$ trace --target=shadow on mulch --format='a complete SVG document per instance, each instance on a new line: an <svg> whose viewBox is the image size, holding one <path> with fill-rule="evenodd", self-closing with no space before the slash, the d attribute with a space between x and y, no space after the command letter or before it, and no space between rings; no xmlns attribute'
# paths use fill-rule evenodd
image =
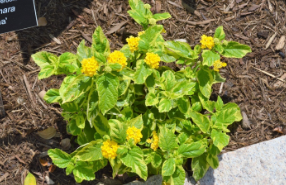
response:
<svg viewBox="0 0 286 185"><path fill-rule="evenodd" d="M2 162L2 167L3 172L9 172L16 170L19 162L23 164L36 178L38 184L47 184L46 179L47 175L55 184L60 185L72 185L76 184L76 183L72 174L67 176L65 170L54 166L55 167L53 170L50 168L52 163L51 159L48 157L47 153L48 149L61 148L61 140L64 138L70 138L66 131L66 122L61 119L63 118L58 118L55 125L62 136L58 137L54 137L47 140L40 137L35 133L28 134L24 136L17 134L11 134L6 137L0 139L0 148L4 150L8 153L13 153L13 156L8 158L3 161L0 161L0 166ZM94 185L101 182L107 185L120 185L131 182L135 180L141 178L133 175L129 176L126 174L112 178L112 167L108 164L107 166L95 173L96 179L92 181L83 181L80 185ZM70 153L74 151L79 145L75 142L75 138L71 138L71 148L64 152ZM12 185L20 184L21 178L18 176L14 178L9 178L7 182ZM41 165L40 159L43 159L50 164L46 166ZM30 151L31 149L38 152L31 154ZM7 150L6 147L13 148L13 150ZM3 175L0 170L0 176Z"/></svg>
<svg viewBox="0 0 286 185"><path fill-rule="evenodd" d="M41 0L36 1L36 6L38 17L45 17L47 20L47 25L43 27L38 27L32 28L25 30L17 31L18 39L21 47L23 62L25 66L30 60L31 55L38 49L45 46L49 45L53 39L60 35L65 29L69 29L73 27L78 21L83 23L84 26L85 24L82 19L84 19L80 15L84 10L84 8L88 8L94 0L83 0L77 1L61 0L59 1Z"/></svg>
<svg viewBox="0 0 286 185"><path fill-rule="evenodd" d="M47 140L41 138L35 133L33 129L30 129L26 134L22 135L14 131L5 136L7 137L0 138L0 153L10 157L3 158L0 162L0 176L3 175L1 172L2 171L11 175L9 178L2 183L7 184L5 183L13 185L20 184L24 180L23 172L21 172L21 177L18 176L14 177L12 175L15 170L19 169L19 163L35 175L39 184L44 182L44 178L38 178L39 176L44 177L48 174L48 169L42 166L39 161L40 156L48 156L44 152L40 153L39 151L46 151L51 148L60 148L60 144L61 138L55 138ZM51 179L58 184L74 184L74 179L70 176L66 176L64 171L60 169L56 169L55 173L50 173ZM71 137L67 135L65 127L66 123L61 118L56 120L56 124L58 129L61 133L62 138ZM1 118L0 121L1 124Z"/></svg>

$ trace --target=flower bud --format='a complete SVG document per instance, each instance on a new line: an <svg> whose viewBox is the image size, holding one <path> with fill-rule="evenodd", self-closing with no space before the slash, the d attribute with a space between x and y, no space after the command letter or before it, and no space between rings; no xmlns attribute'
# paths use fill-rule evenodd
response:
<svg viewBox="0 0 286 185"><path fill-rule="evenodd" d="M175 158L175 164L178 165L183 165L183 159L181 158Z"/></svg>
<svg viewBox="0 0 286 185"><path fill-rule="evenodd" d="M223 45L228 45L228 41L224 40L223 41Z"/></svg>
<svg viewBox="0 0 286 185"><path fill-rule="evenodd" d="M220 42L221 41L217 38L214 38L214 42L215 44L219 44Z"/></svg>
<svg viewBox="0 0 286 185"><path fill-rule="evenodd" d="M113 69L109 66L105 66L104 71L107 72L111 72L112 70Z"/></svg>
<svg viewBox="0 0 286 185"><path fill-rule="evenodd" d="M151 8L150 4L144 4L144 8L146 9L150 9Z"/></svg>
<svg viewBox="0 0 286 185"><path fill-rule="evenodd" d="M149 24L154 25L156 24L156 20L154 18L150 18L149 20Z"/></svg>

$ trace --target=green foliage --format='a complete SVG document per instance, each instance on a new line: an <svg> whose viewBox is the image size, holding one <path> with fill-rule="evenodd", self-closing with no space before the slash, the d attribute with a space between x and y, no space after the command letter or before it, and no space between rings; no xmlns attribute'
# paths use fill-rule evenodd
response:
<svg viewBox="0 0 286 185"><path fill-rule="evenodd" d="M213 141L213 144L220 150L222 150L229 142L229 136L222 132L223 131L218 131L215 129L213 129L211 133L211 137Z"/></svg>
<svg viewBox="0 0 286 185"><path fill-rule="evenodd" d="M108 39L105 36L101 28L102 27L97 27L92 37L92 47L91 47L94 53L104 54L102 55L107 56L108 56L110 52L110 47Z"/></svg>
<svg viewBox="0 0 286 185"><path fill-rule="evenodd" d="M129 0L129 4L131 8L132 9L128 11L129 14L136 22L142 26L144 30L148 28L148 25L154 25L154 21L151 19L155 19L155 25L157 20L158 21L166 19L171 18L171 15L168 13L167 12L153 15L151 11L150 10L151 6L149 4L145 4L140 0Z"/></svg>
<svg viewBox="0 0 286 185"><path fill-rule="evenodd" d="M139 42L139 51L145 51L145 52L154 48L159 44L162 44L157 40L160 38L162 30L164 29L162 25L154 25L145 30L145 33L139 37L141 38Z"/></svg>
<svg viewBox="0 0 286 185"><path fill-rule="evenodd" d="M221 42L224 38L225 40L225 33L222 26L219 26L215 31L214 38L218 38Z"/></svg>
<svg viewBox="0 0 286 185"><path fill-rule="evenodd" d="M189 114L193 121L200 129L203 133L208 133L209 130L211 125L211 122L207 116L197 112L191 111Z"/></svg>
<svg viewBox="0 0 286 185"><path fill-rule="evenodd" d="M204 153L206 148L206 147L202 141L196 141L198 142L194 142L190 144L184 144L180 145L180 147L178 149L178 154L183 157L192 158L197 157Z"/></svg>
<svg viewBox="0 0 286 185"><path fill-rule="evenodd" d="M123 155L121 158L122 163L128 167L132 168L131 169L131 172L133 172L137 174L142 178L145 180L146 180L148 176L147 177L148 172L147 171L147 167L145 163L143 158L143 154L142 150L138 147L133 147L133 148Z"/></svg>
<svg viewBox="0 0 286 185"><path fill-rule="evenodd" d="M152 71L143 60L138 60L136 66L136 71L134 75L134 82L137 84L143 84L146 80L148 76L152 74Z"/></svg>
<svg viewBox="0 0 286 185"><path fill-rule="evenodd" d="M176 166L176 170L175 171L170 178L170 183L171 185L184 184L186 175L185 176L185 172L182 166Z"/></svg>
<svg viewBox="0 0 286 185"><path fill-rule="evenodd" d="M65 152L59 149L50 149L48 152L48 154L51 158L52 159L54 164L61 168L66 168L71 160L71 156Z"/></svg>
<svg viewBox="0 0 286 185"><path fill-rule="evenodd" d="M163 163L162 168L162 175L165 176L169 176L173 175L174 171L175 173L176 167L175 160L174 158L170 158L168 159Z"/></svg>
<svg viewBox="0 0 286 185"><path fill-rule="evenodd" d="M103 159L103 157L101 153L101 149L100 148L102 144L95 142L97 141L93 141L89 143L82 148L79 149L74 157L81 161L94 161Z"/></svg>
<svg viewBox="0 0 286 185"><path fill-rule="evenodd" d="M214 169L216 169L219 165L219 161L217 156L220 152L220 150L214 145L210 145L210 146L208 150L207 157L206 159L208 164Z"/></svg>
<svg viewBox="0 0 286 185"><path fill-rule="evenodd" d="M251 52L251 50L249 46L238 43L239 42L230 41L230 43L229 41L225 47L224 45L224 50L222 54L224 57L231 58L241 58L247 54L247 53Z"/></svg>
<svg viewBox="0 0 286 185"><path fill-rule="evenodd" d="M150 5L144 3L140 0L129 0L130 8L129 15L146 30L139 36L138 49L132 53L129 44L123 46L120 51L126 58L126 67L119 63L109 63L110 49L109 42L101 28L97 27L92 37L91 47L86 46L84 40L79 44L76 54L64 53L59 56L46 52L39 52L31 56L41 69L38 78L42 79L54 75L66 75L59 89L49 89L43 99L48 103L58 103L63 110L62 115L67 122L67 131L75 137L80 147L70 154L58 149L50 149L48 153L54 164L61 168L66 168L66 175L73 173L75 180L79 183L85 180L95 180L95 172L110 164L113 170L113 176L127 172L135 173L145 180L151 174L161 174L164 181L173 185L184 185L185 173L183 167L187 159L192 158L193 177L197 180L203 177L209 167L217 168L219 164L217 155L229 143L228 126L242 119L239 106L234 103L225 104L219 96L215 102L210 100L213 84L226 81L213 66L223 57L241 58L251 51L248 46L232 41L225 41L225 33L222 26L217 28L213 37L214 45L211 49L204 49L198 44L192 49L188 43L173 41L165 41L162 35L164 29L162 25L157 25L156 22L170 17L169 13L153 14L150 10ZM177 63L186 66L177 71L164 66L154 69L151 65L146 63L146 53L154 53L160 57L160 61ZM96 59L98 67L93 75L86 75L83 69L83 61L91 60L92 58ZM114 157L108 157L104 152L105 144L111 141L116 144ZM112 153L111 149L106 153ZM135 132L134 136L129 134Z"/></svg>
<svg viewBox="0 0 286 185"><path fill-rule="evenodd" d="M118 90L119 82L118 77L115 76L109 73L105 73L107 74L104 74L98 78L96 83L98 91L99 99L99 108L103 114L104 114L112 108L114 107L117 101L118 97Z"/></svg>
<svg viewBox="0 0 286 185"><path fill-rule="evenodd" d="M50 104L53 103L61 101L61 97L59 93L59 89L51 89L49 90L48 90L44 97L44 100L48 103Z"/></svg>
<svg viewBox="0 0 286 185"><path fill-rule="evenodd" d="M213 66L214 62L220 59L220 55L217 53L210 50L204 50L202 54L203 60L203 65L212 66Z"/></svg>
<svg viewBox="0 0 286 185"><path fill-rule="evenodd" d="M197 75L199 86L200 92L208 99L209 99L212 92L212 88L210 87L212 87L213 77L210 69L205 67L202 67L199 71L198 69Z"/></svg>
<svg viewBox="0 0 286 185"><path fill-rule="evenodd" d="M159 147L164 151L170 151L175 148L179 146L178 145L176 141L176 135L169 129L165 127L161 127L159 137Z"/></svg>
<svg viewBox="0 0 286 185"><path fill-rule="evenodd" d="M204 154L198 157L192 159L192 163L191 165L193 172L193 176L196 181L197 181L203 177L207 171L210 165L209 164L206 158L207 156L207 155L205 152Z"/></svg>

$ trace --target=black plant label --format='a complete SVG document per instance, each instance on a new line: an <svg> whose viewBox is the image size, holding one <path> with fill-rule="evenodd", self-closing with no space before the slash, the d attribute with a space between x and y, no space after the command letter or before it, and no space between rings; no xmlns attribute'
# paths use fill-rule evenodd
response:
<svg viewBox="0 0 286 185"><path fill-rule="evenodd" d="M34 0L0 0L0 34L3 33L19 30L31 27L37 26L37 17L36 13Z"/></svg>

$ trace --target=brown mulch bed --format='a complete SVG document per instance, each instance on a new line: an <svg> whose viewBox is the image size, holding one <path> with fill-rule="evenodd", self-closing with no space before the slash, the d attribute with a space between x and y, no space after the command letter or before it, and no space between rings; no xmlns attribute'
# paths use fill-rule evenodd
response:
<svg viewBox="0 0 286 185"><path fill-rule="evenodd" d="M47 175L57 184L75 184L72 176L66 176L64 170L58 169L51 173L39 163L39 157L45 156L47 150L56 147L61 148L60 141L65 138L70 138L65 129L65 124L60 115L61 110L58 105L48 105L38 95L41 91L59 87L64 76L55 76L39 81L37 77L39 69L30 56L39 51L47 51L58 55L67 51L75 53L79 43L83 38L90 45L91 35L97 26L101 26L105 32L112 31L107 37L110 41L112 50L118 49L125 44L125 40L129 35L136 34L141 27L132 20L127 13L128 8L128 0L83 0L77 1L61 0L57 1L45 0L36 0L38 17L45 16L49 24L44 27L39 27L0 35L0 88L6 113L5 117L0 120L0 184L21 184L28 170L34 173L37 177L38 184L46 184L44 179ZM176 39L186 39L191 46L198 44L202 34L212 35L216 27L223 25L225 30L228 40L234 40L251 46L253 52L242 59L223 59L229 65L220 72L227 80L223 85L219 84L214 85L213 99L221 95L224 101L229 101L237 103L248 118L250 123L250 128L246 128L246 123L237 123L231 126L231 141L224 151L229 151L281 136L286 132L286 85L278 81L286 72L285 47L277 51L275 49L279 39L286 33L286 8L285 1L279 0L252 0L248 1L236 0L225 1L198 0L195 14L191 14L182 8L180 0L143 0L153 5L152 12L170 12L173 18L162 22L167 32L164 36L167 40ZM35 133L50 126L57 128L57 136L49 140L44 140ZM108 168L96 174L99 181L108 183L111 169ZM110 184L131 181L125 177L119 177ZM117 23L122 23L120 28L112 29ZM97 180L91 183L86 182L82 184L96 184ZM76 146L72 145L71 149L66 152L71 152Z"/></svg>

